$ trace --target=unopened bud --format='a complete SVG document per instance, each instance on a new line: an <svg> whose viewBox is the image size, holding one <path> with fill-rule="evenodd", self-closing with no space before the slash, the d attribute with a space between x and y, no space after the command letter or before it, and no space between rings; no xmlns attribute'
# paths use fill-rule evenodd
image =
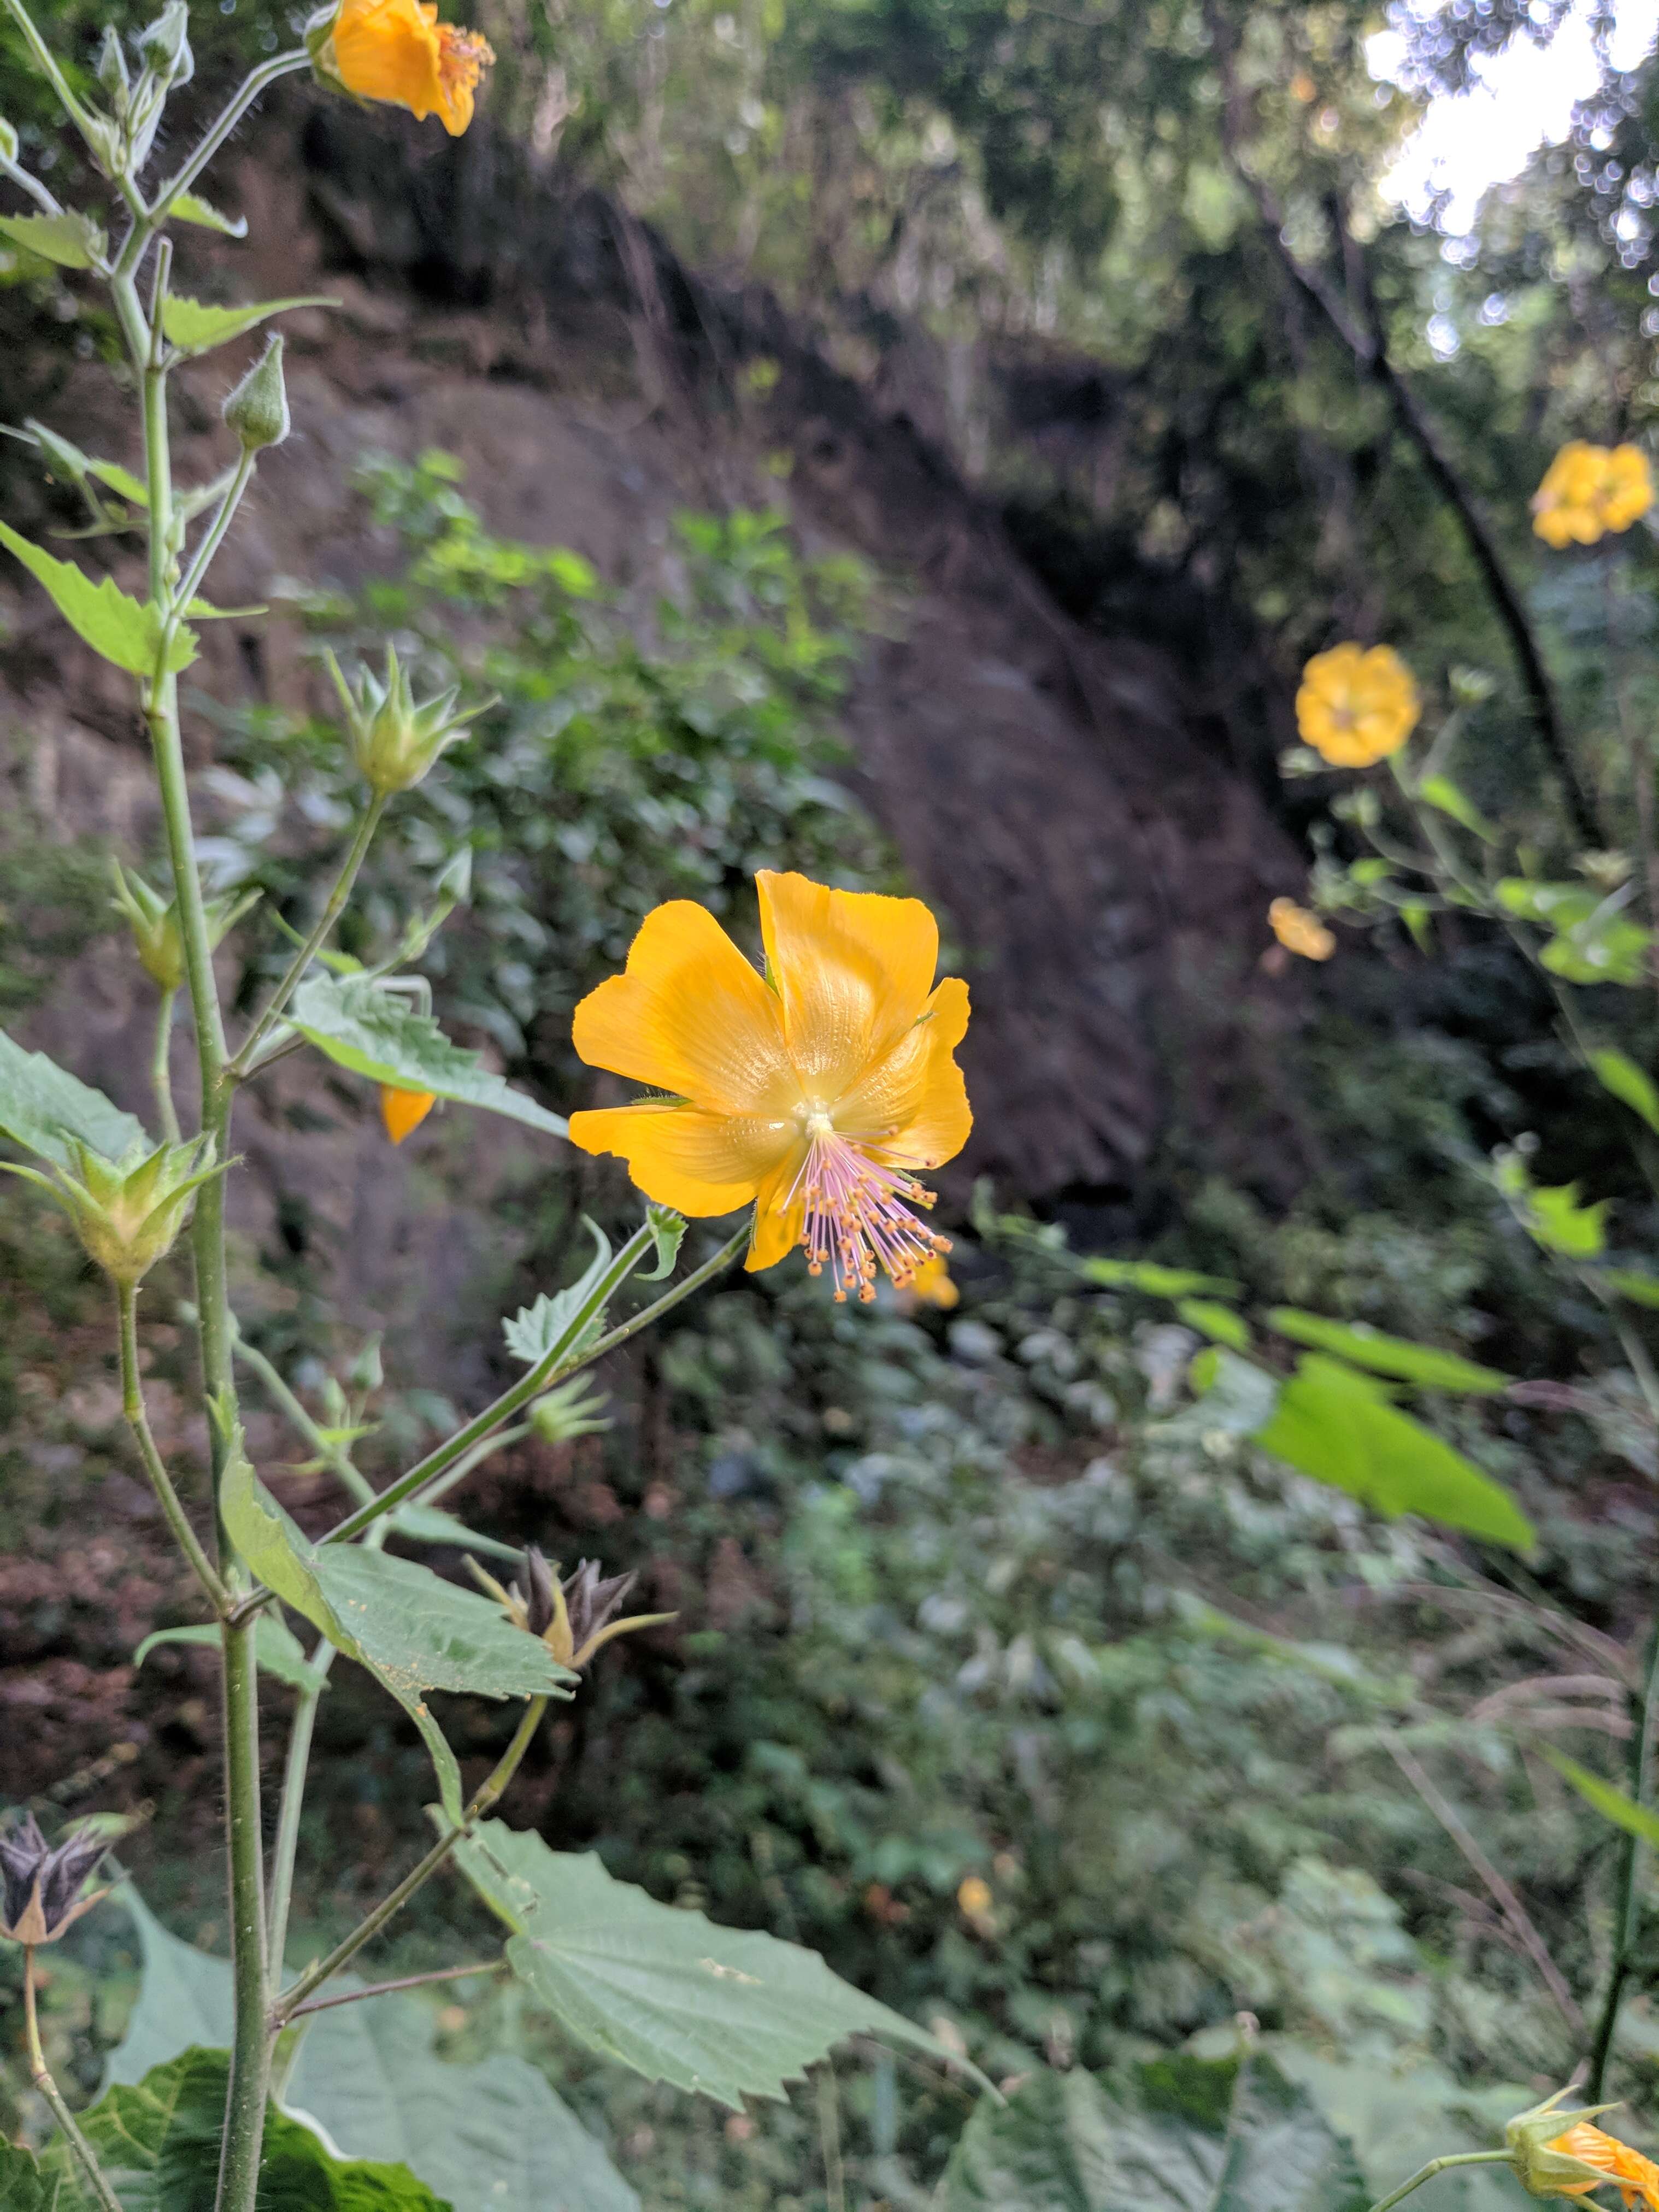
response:
<svg viewBox="0 0 1659 2212"><path fill-rule="evenodd" d="M291 427L282 366L283 340L280 335L271 336L264 353L229 394L222 409L224 422L236 434L246 453L252 453L283 442Z"/></svg>
<svg viewBox="0 0 1659 2212"><path fill-rule="evenodd" d="M55 1165L51 1175L14 1164L8 1170L44 1188L70 1217L88 1255L121 1288L132 1288L172 1247L185 1221L197 1188L220 1172L210 1137L185 1144L164 1144L148 1154L138 1146L114 1162L77 1139L68 1139L69 1164Z"/></svg>
<svg viewBox="0 0 1659 2212"><path fill-rule="evenodd" d="M170 0L161 14L138 33L138 51L144 64L165 86L178 87L190 82L195 63L188 38L188 9L185 0Z"/></svg>
<svg viewBox="0 0 1659 2212"><path fill-rule="evenodd" d="M384 680L363 669L355 691L349 686L331 652L326 661L344 709L352 750L358 769L374 791L383 798L407 790L422 781L442 752L465 732L468 725L491 701L458 714L459 686L428 701L416 702L408 675L392 647L388 647Z"/></svg>
<svg viewBox="0 0 1659 2212"><path fill-rule="evenodd" d="M19 139L15 127L4 118L0 117L0 162L11 163L15 162L19 151Z"/></svg>
<svg viewBox="0 0 1659 2212"><path fill-rule="evenodd" d="M100 49L96 71L99 80L114 103L118 112L125 111L130 92L130 81L125 54L119 36L112 25L106 27Z"/></svg>
<svg viewBox="0 0 1659 2212"><path fill-rule="evenodd" d="M186 963L175 901L166 901L138 873L112 862L115 896L110 903L127 920L141 965L163 992L179 989L185 979ZM258 889L240 894L227 893L204 902L209 948L215 951L228 930L260 897Z"/></svg>

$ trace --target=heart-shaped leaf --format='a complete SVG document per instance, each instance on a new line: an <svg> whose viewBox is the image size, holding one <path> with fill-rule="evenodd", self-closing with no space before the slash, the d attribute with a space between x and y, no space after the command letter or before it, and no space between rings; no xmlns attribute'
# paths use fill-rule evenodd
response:
<svg viewBox="0 0 1659 2212"><path fill-rule="evenodd" d="M149 677L155 668L162 631L161 616L153 603L134 600L106 576L95 584L76 564L57 559L0 522L0 541L51 594L61 615L84 641L106 659L132 674ZM196 658L196 637L187 626L179 627L167 653L166 669L175 673Z"/></svg>

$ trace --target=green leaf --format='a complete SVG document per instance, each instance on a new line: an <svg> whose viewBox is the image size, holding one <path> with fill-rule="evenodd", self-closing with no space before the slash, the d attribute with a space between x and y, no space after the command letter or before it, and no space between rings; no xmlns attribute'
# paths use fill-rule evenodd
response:
<svg viewBox="0 0 1659 2212"><path fill-rule="evenodd" d="M1254 1434L1257 1443L1304 1474L1347 1492L1390 1517L1409 1512L1522 1553L1532 1549L1534 1531L1505 1490L1432 1432L1390 1406L1381 1384L1316 1352L1302 1359L1294 1376L1283 1387L1273 1419Z"/></svg>
<svg viewBox="0 0 1659 2212"><path fill-rule="evenodd" d="M118 1159L135 1147L150 1148L143 1124L114 1105L101 1091L84 1084L41 1053L29 1054L0 1030L0 1134L20 1146L62 1167L74 1165L69 1139L78 1139L108 1158Z"/></svg>
<svg viewBox="0 0 1659 2212"><path fill-rule="evenodd" d="M1140 2065L1116 2078L1040 2069L1000 2107L982 2101L970 2118L939 2185L939 2212L1363 2212L1370 2197L1349 2145L1328 2127L1309 2099L1262 2056L1237 2059L1167 2058Z"/></svg>
<svg viewBox="0 0 1659 2212"><path fill-rule="evenodd" d="M365 1667L407 1711L428 1746L446 1812L456 1820L461 1811L459 1768L421 1693L433 1688L501 1698L568 1694L576 1678L556 1662L539 1640L514 1627L491 1601L443 1581L421 1564L349 1544L313 1547L257 1479L237 1438L228 1456L222 1481L222 1508L228 1533L255 1574L348 1656Z"/></svg>
<svg viewBox="0 0 1659 2212"><path fill-rule="evenodd" d="M267 1608L257 1617L255 1633L256 1657L259 1669L293 1686L308 1689L317 1685L304 1648L275 1613ZM154 1632L144 1638L132 1656L134 1668L141 1668L152 1650L167 1645L206 1646L219 1650L222 1632L213 1625L191 1625Z"/></svg>
<svg viewBox="0 0 1659 2212"><path fill-rule="evenodd" d="M1205 1431L1218 1430L1232 1435L1254 1436L1271 1418L1279 1395L1279 1378L1224 1346L1211 1346L1194 1358L1188 1374L1194 1389L1201 1394L1188 1416L1176 1416L1177 1421L1189 1418Z"/></svg>
<svg viewBox="0 0 1659 2212"><path fill-rule="evenodd" d="M1586 1206L1579 1201L1579 1186L1576 1182L1559 1187L1533 1187L1527 1192L1526 1224L1538 1243L1569 1258L1589 1258L1599 1255L1606 1246L1605 1217L1611 1201L1605 1200Z"/></svg>
<svg viewBox="0 0 1659 2212"><path fill-rule="evenodd" d="M147 487L126 469L118 465L93 457L88 457L88 472L120 496L142 510L148 510L149 500Z"/></svg>
<svg viewBox="0 0 1659 2212"><path fill-rule="evenodd" d="M503 2052L470 2066L450 2064L434 2056L434 2010L411 1997L387 1997L334 2009L313 2017L284 2099L291 2112L316 2120L341 2150L355 2157L403 2162L460 2212L639 2212L639 2200L597 2142L532 2065Z"/></svg>
<svg viewBox="0 0 1659 2212"><path fill-rule="evenodd" d="M199 356L240 335L271 316L304 306L337 307L340 301L326 295L300 295L238 307L216 307L178 295L170 295L162 304L163 332L168 343L183 353Z"/></svg>
<svg viewBox="0 0 1659 2212"><path fill-rule="evenodd" d="M1191 1295L1236 1298L1243 1295L1241 1285L1231 1280L1151 1262L1121 1261L1091 1256L1079 1261L1081 1271L1089 1279L1109 1287L1129 1288L1150 1296L1173 1299Z"/></svg>
<svg viewBox="0 0 1659 2212"><path fill-rule="evenodd" d="M656 1266L638 1277L641 1282L662 1280L671 1274L676 1263L687 1224L684 1218L671 1208L651 1200L647 1205L647 1221L653 1240Z"/></svg>
<svg viewBox="0 0 1659 2212"><path fill-rule="evenodd" d="M1651 1308L1659 1308L1659 1278L1639 1270L1608 1269L1600 1273L1596 1280L1638 1304Z"/></svg>
<svg viewBox="0 0 1659 2212"><path fill-rule="evenodd" d="M1645 981L1650 933L1643 927L1616 915L1595 927L1553 939L1539 955L1542 966L1567 981L1584 984L1611 983L1630 988Z"/></svg>
<svg viewBox="0 0 1659 2212"><path fill-rule="evenodd" d="M584 1217L586 1224L598 1248L594 1260L577 1283L555 1294L541 1293L531 1305L501 1323L508 1352L527 1365L536 1365L552 1353L574 1354L598 1340L605 1327L604 1311L592 1315L579 1330L577 1325L580 1313L611 1262L611 1250L608 1239L594 1222Z"/></svg>
<svg viewBox="0 0 1659 2212"><path fill-rule="evenodd" d="M1588 921L1604 902L1601 894L1581 884L1538 882L1527 878L1506 878L1495 884L1496 895L1507 910L1517 916L1559 930L1571 929Z"/></svg>
<svg viewBox="0 0 1659 2212"><path fill-rule="evenodd" d="M416 1013L397 997L362 979L312 976L297 989L285 1019L335 1063L374 1081L413 1089L502 1114L557 1136L567 1134L567 1123L485 1068L478 1056L452 1043L429 1017Z"/></svg>
<svg viewBox="0 0 1659 2212"><path fill-rule="evenodd" d="M1417 787L1417 796L1451 818L1486 842L1495 844L1500 842L1500 833L1450 778L1437 775L1424 778Z"/></svg>
<svg viewBox="0 0 1659 2212"><path fill-rule="evenodd" d="M1210 1300L1182 1297L1176 1304L1177 1317L1185 1324L1218 1344L1241 1352L1248 1352L1252 1340L1247 1322L1230 1308Z"/></svg>
<svg viewBox="0 0 1659 2212"><path fill-rule="evenodd" d="M106 576L95 585L76 563L58 560L0 522L0 540L51 594L61 615L82 640L109 661L135 675L149 676L155 668L161 635L161 617L153 603L135 601ZM179 627L165 664L174 673L190 665L197 654L194 634L185 626Z"/></svg>
<svg viewBox="0 0 1659 2212"><path fill-rule="evenodd" d="M1605 1089L1638 1115L1650 1128L1659 1133L1659 1089L1643 1069L1620 1052L1610 1048L1590 1053L1590 1066Z"/></svg>
<svg viewBox="0 0 1659 2212"><path fill-rule="evenodd" d="M1509 1387L1511 1377L1465 1358L1380 1332L1364 1323L1346 1324L1296 1309L1282 1307L1271 1310L1265 1317L1272 1328L1296 1342L1337 1355L1354 1364L1425 1388L1485 1394L1501 1392Z"/></svg>
<svg viewBox="0 0 1659 2212"><path fill-rule="evenodd" d="M137 2085L114 2083L78 2120L126 2212L214 2212L228 2073L226 2052L194 2047L149 2072ZM266 2118L257 2202L258 2212L451 2212L451 2209L404 2166L342 2160L309 2127L273 2107ZM70 2151L60 2140L50 2145L41 2161L43 2171L73 2185ZM88 2200L77 2191L76 2212Z"/></svg>
<svg viewBox="0 0 1659 2212"><path fill-rule="evenodd" d="M41 258L69 269L86 269L102 259L106 242L104 232L93 220L73 210L58 214L0 217L0 235Z"/></svg>
<svg viewBox="0 0 1659 2212"><path fill-rule="evenodd" d="M516 1562L523 1558L522 1549L471 1529L458 1518L441 1508L407 1502L395 1509L389 1516L392 1529L398 1534L416 1542L441 1545Z"/></svg>
<svg viewBox="0 0 1659 2212"><path fill-rule="evenodd" d="M1552 1747L1542 1746L1543 1755L1596 1811L1614 1825L1650 1844L1659 1844L1659 1813L1641 1805L1620 1789Z"/></svg>
<svg viewBox="0 0 1659 2212"><path fill-rule="evenodd" d="M325 2011L312 2019L282 2101L290 2113L318 2124L343 2154L356 2158L402 2162L461 2212L636 2212L639 2202L597 2143L534 2069L516 2057L496 2054L483 2063L459 2067L438 2059L433 2050L436 2014L416 1998L392 1996ZM228 2042L234 2014L230 1964L179 1941L154 1918L128 1885L119 1897L138 1927L143 1969L140 1991L122 2044L109 2059L105 2082L132 2083L191 2045ZM348 1976L330 1987L340 1995L354 1985Z"/></svg>
<svg viewBox="0 0 1659 2212"><path fill-rule="evenodd" d="M248 227L246 217L231 217L222 213L200 195L187 191L178 194L170 203L166 213L168 217L205 228L237 240L246 237Z"/></svg>
<svg viewBox="0 0 1659 2212"><path fill-rule="evenodd" d="M638 1888L612 1879L596 1854L556 1854L537 1836L489 1821L457 1848L457 1861L484 1899L514 1931L506 1954L514 1971L567 2030L589 2048L635 2070L738 2109L745 2094L781 2099L787 2083L849 2033L878 2033L940 2059L951 2056L932 2036L833 1975L818 1955L762 1933L719 1928L696 1911L665 1906Z"/></svg>
<svg viewBox="0 0 1659 2212"><path fill-rule="evenodd" d="M0 2137L0 2212L69 2212L72 2199L64 2195L42 2174L32 2153L23 2148L15 2148Z"/></svg>

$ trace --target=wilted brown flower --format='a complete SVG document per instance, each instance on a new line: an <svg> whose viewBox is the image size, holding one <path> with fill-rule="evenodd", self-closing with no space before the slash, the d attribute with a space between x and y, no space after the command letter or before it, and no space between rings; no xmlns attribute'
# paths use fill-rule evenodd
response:
<svg viewBox="0 0 1659 2212"><path fill-rule="evenodd" d="M580 1672L604 1645L617 1636L673 1619L672 1613L617 1617L639 1578L635 1571L610 1578L602 1577L599 1562L585 1559L561 1583L556 1565L550 1565L538 1547L530 1546L525 1554L521 1578L506 1589L472 1562L474 1577L496 1598L514 1624L538 1638L559 1663Z"/></svg>
<svg viewBox="0 0 1659 2212"><path fill-rule="evenodd" d="M107 1845L97 1837L76 1835L50 1849L32 1813L11 1833L0 1838L0 1934L31 1948L56 1941L106 1892L98 1892L83 1898L79 1893L87 1877L104 1856Z"/></svg>

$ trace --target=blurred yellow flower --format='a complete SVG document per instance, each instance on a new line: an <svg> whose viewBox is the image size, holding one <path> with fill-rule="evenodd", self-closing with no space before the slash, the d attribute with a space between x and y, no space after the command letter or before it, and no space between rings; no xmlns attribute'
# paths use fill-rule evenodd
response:
<svg viewBox="0 0 1659 2212"><path fill-rule="evenodd" d="M1332 766L1365 767L1400 749L1415 727L1421 712L1419 691L1410 671L1389 646L1367 649L1350 641L1315 656L1307 662L1295 702L1297 726L1302 739Z"/></svg>
<svg viewBox="0 0 1659 2212"><path fill-rule="evenodd" d="M932 1304L943 1310L953 1310L959 1302L960 1292L951 1275L944 1255L936 1252L916 1269L908 1285L908 1296L917 1302Z"/></svg>
<svg viewBox="0 0 1659 2212"><path fill-rule="evenodd" d="M1289 897L1274 898L1268 909L1267 920L1279 944L1301 957L1320 963L1331 957L1337 946L1334 934L1317 917Z"/></svg>
<svg viewBox="0 0 1659 2212"><path fill-rule="evenodd" d="M398 1145L422 1122L436 1103L434 1094L384 1085L380 1087L380 1111L386 1133L393 1145Z"/></svg>
<svg viewBox="0 0 1659 2212"><path fill-rule="evenodd" d="M319 73L360 99L402 105L421 120L435 112L450 135L459 137L473 120L475 91L483 70L496 58L487 41L477 33L438 21L436 0L343 0L337 14L320 27L323 35L310 43Z"/></svg>
<svg viewBox="0 0 1659 2212"><path fill-rule="evenodd" d="M1628 443L1611 449L1582 441L1571 441L1557 453L1532 500L1534 532L1558 550L1572 543L1594 544L1605 534L1626 530L1647 512L1652 502L1653 489L1648 459L1641 449Z"/></svg>
<svg viewBox="0 0 1659 2212"><path fill-rule="evenodd" d="M956 1896L959 1909L969 1922L979 1927L990 1919L994 1899L990 1887L981 1877L969 1875L961 1883Z"/></svg>
<svg viewBox="0 0 1659 2212"><path fill-rule="evenodd" d="M765 1269L802 1245L814 1275L830 1268L836 1297L872 1298L878 1266L902 1287L947 1246L912 1211L934 1202L915 1176L954 1157L973 1126L962 1074L952 1056L969 1018L967 985L952 977L934 985L938 926L921 902L827 889L795 873L757 875L767 971L763 979L703 907L676 900L647 915L629 951L625 973L602 984L576 1007L572 1037L582 1059L666 1093L622 1108L572 1115L570 1139L586 1152L619 1153L645 1195L693 1217L717 1216L755 1202L749 1269Z"/></svg>
<svg viewBox="0 0 1659 2212"><path fill-rule="evenodd" d="M1580 2122L1551 2141L1545 2148L1578 2160L1596 2169L1619 2189L1627 2209L1640 2198L1650 2212L1659 2212L1659 2164L1588 2122ZM1568 2196L1583 2196L1599 2185L1587 2179L1582 2181L1558 2180L1554 2192Z"/></svg>

